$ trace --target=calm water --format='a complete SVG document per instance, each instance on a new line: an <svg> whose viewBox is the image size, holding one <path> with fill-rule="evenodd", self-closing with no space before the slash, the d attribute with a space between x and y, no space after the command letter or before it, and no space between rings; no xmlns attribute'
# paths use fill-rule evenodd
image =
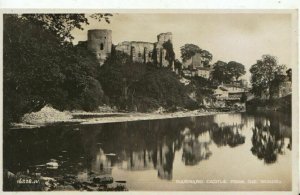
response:
<svg viewBox="0 0 300 195"><path fill-rule="evenodd" d="M10 130L8 134L4 136L4 168L14 173L21 171L39 171L45 176L54 177L60 174L73 174L83 181L90 172L101 175L110 175L116 180L126 181L127 189L132 190L263 190L291 190L291 185L292 139L291 122L288 116L278 114L274 115L222 114L218 114L210 116L131 122L94 125L83 125L73 124L31 129ZM50 161L50 159L56 159L59 165L57 169L44 169L39 166ZM194 182L198 180L198 184L182 184L182 182Z"/></svg>

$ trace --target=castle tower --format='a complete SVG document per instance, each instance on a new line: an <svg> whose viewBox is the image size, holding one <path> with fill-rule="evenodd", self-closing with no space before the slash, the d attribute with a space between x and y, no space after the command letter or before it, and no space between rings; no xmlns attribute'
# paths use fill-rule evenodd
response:
<svg viewBox="0 0 300 195"><path fill-rule="evenodd" d="M162 33L158 35L157 36L157 41L158 41L156 46L157 54L157 62L158 62L160 66L164 67L168 67L169 66L169 62L165 59L166 55L166 51L163 47L163 44L168 41L170 41L172 44L172 33L170 32L166 32L168 33ZM172 67L172 64L171 65Z"/></svg>
<svg viewBox="0 0 300 195"><path fill-rule="evenodd" d="M166 42L170 40L171 44L172 42L172 33L170 32L166 32L168 33L162 33L158 35L157 36L158 44L162 44L161 45Z"/></svg>
<svg viewBox="0 0 300 195"><path fill-rule="evenodd" d="M94 29L92 30L88 30L88 38L87 45L88 49L92 51L96 56L101 66L103 64L107 57L111 54L112 44L112 32L111 30L103 29Z"/></svg>

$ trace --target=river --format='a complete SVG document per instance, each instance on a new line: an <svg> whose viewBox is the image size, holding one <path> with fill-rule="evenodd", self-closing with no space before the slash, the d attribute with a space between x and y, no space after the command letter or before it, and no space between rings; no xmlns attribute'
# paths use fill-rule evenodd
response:
<svg viewBox="0 0 300 195"><path fill-rule="evenodd" d="M106 176L125 185L130 192L135 190L144 191L155 190L188 191L251 190L259 191L266 190L286 191L291 189L292 181L292 142L291 121L290 117L282 114L259 114L253 115L245 113L229 113L207 116L127 122L88 125L74 124L54 124L49 126L32 129L9 129L4 135L4 152L3 163L4 169L14 173L37 173L41 176L45 176L53 178L70 176L78 181L88 181L91 177ZM55 162L59 166L44 166L50 162Z"/></svg>

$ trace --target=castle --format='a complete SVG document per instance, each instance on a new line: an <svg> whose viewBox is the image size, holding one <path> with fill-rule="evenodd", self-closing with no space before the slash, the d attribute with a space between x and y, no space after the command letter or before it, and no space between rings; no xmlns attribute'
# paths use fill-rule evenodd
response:
<svg viewBox="0 0 300 195"><path fill-rule="evenodd" d="M164 67L174 66L174 60L171 64L166 58L167 52L164 47L164 43L168 42L172 43L172 35L171 31L166 33L162 33L157 36L157 42L153 43L149 42L135 41L125 41L116 45L114 50L123 52L129 55L134 62L139 62L143 63L154 62L159 66ZM92 30L88 30L87 48L95 54L98 60L100 65L103 65L107 57L111 55L113 45L112 42L112 31L107 29L94 29ZM81 41L80 44L85 43Z"/></svg>

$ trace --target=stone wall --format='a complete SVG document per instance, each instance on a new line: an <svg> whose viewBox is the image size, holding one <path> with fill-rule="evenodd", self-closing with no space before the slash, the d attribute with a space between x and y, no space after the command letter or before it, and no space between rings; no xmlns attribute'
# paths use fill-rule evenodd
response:
<svg viewBox="0 0 300 195"><path fill-rule="evenodd" d="M134 62L139 62L143 63L152 62L153 60L152 56L153 58L154 43L144 42L140 42L134 41L130 42L126 41L126 42L119 43L116 47L116 50L119 51L123 52L127 54L131 57Z"/></svg>
<svg viewBox="0 0 300 195"><path fill-rule="evenodd" d="M166 32L168 33L162 33L158 35L157 36L158 45L161 45L169 40L172 42L172 33L170 32Z"/></svg>
<svg viewBox="0 0 300 195"><path fill-rule="evenodd" d="M112 42L112 32L111 30L103 29L96 29L92 30L88 30L88 38L87 45L88 49L92 51L96 56L100 64L101 65L102 65L107 57L111 54Z"/></svg>
<svg viewBox="0 0 300 195"><path fill-rule="evenodd" d="M168 41L172 41L172 35L171 31L166 33L162 33L157 36L157 42L155 43L146 42L138 41L125 41L117 45L115 49L118 51L124 52L130 56L134 62L146 63L154 61L154 50L156 53L156 62L159 64L157 65L163 67L167 67L171 64L166 60L166 55L167 51L163 48L163 44ZM112 45L112 31L105 29L95 29L88 31L88 36L87 45L88 49L92 51L96 56L101 66L106 59L111 53ZM172 67L175 65L171 63Z"/></svg>

